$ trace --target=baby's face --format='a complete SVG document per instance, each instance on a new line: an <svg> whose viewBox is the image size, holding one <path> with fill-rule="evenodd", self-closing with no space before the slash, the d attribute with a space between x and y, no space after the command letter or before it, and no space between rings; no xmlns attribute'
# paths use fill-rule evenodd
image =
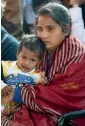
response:
<svg viewBox="0 0 85 126"><path fill-rule="evenodd" d="M21 53L20 51L18 55L17 56L17 65L19 68L20 69L22 70L20 71L27 72L28 72L32 70L36 67L39 62L39 53L35 53L24 47L23 47L21 51Z"/></svg>

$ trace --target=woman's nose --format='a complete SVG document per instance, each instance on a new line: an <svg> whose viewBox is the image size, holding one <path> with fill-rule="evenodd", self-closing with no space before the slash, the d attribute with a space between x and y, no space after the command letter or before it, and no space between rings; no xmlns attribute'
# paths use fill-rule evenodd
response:
<svg viewBox="0 0 85 126"><path fill-rule="evenodd" d="M48 32L44 30L44 31L41 32L41 37L43 38L47 38L49 34L48 33Z"/></svg>

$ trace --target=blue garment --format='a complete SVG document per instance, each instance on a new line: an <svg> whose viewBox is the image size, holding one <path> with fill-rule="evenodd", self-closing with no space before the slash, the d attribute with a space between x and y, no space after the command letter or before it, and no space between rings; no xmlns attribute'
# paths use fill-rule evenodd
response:
<svg viewBox="0 0 85 126"><path fill-rule="evenodd" d="M24 6L26 6L28 4L32 5L32 0L24 0Z"/></svg>
<svg viewBox="0 0 85 126"><path fill-rule="evenodd" d="M21 103L23 103L23 101L21 95L21 90L22 86L21 88L17 87L16 87L14 91L14 95L13 100L14 101Z"/></svg>
<svg viewBox="0 0 85 126"><path fill-rule="evenodd" d="M37 83L34 82L34 78L31 76L23 75L18 73L17 76L16 76L12 74L8 75L5 80L5 81L8 85L12 85L19 86L19 84L28 84L35 85Z"/></svg>

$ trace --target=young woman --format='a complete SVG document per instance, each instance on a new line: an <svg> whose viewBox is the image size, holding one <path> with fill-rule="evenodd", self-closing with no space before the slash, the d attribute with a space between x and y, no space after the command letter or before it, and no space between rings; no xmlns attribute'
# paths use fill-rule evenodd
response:
<svg viewBox="0 0 85 126"><path fill-rule="evenodd" d="M38 12L37 18L36 21L36 32L38 37L42 40L45 45L46 49L44 54L44 58L40 67L43 72L44 70L49 82L47 85L40 85L36 87L29 86L25 86L22 88L18 88L13 92L12 91L12 96L11 99L15 100L13 101L18 101L18 98L13 98L13 94L15 95L20 93L21 96L20 96L23 101L23 104L20 109L16 110L11 120L9 119L11 118L3 117L2 120L2 126L6 124L14 126L20 125L25 126L27 125L32 126L56 126L57 124L57 117L58 117L62 114L73 111L78 110L85 109L85 47L81 42L77 40L72 36L70 35L71 27L71 21L69 13L67 9L63 6L59 4L55 3L50 3L43 6L42 6ZM85 119L83 118L75 121L79 126L83 126ZM9 102L9 97L8 100Z"/></svg>

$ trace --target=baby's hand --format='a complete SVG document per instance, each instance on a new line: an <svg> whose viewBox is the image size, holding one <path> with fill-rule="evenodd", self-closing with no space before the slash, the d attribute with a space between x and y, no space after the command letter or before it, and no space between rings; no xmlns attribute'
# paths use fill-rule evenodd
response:
<svg viewBox="0 0 85 126"><path fill-rule="evenodd" d="M9 86L5 86L1 91L1 102L2 104L6 104L11 101L13 100L14 92L14 91L13 87Z"/></svg>
<svg viewBox="0 0 85 126"><path fill-rule="evenodd" d="M48 83L47 77L45 77L45 72L41 72L40 75L41 76L40 83L44 85Z"/></svg>
<svg viewBox="0 0 85 126"><path fill-rule="evenodd" d="M7 107L4 105L2 105L1 108L1 119L4 115L5 116L9 114L7 110Z"/></svg>
<svg viewBox="0 0 85 126"><path fill-rule="evenodd" d="M1 95L4 96L6 96L10 94L10 92L12 92L14 90L12 86L5 86L1 91Z"/></svg>

